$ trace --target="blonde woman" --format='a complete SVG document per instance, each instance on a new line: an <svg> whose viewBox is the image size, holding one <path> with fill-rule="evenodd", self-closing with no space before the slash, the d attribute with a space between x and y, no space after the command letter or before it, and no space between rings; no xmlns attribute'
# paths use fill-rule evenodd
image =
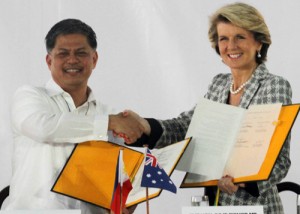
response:
<svg viewBox="0 0 300 214"><path fill-rule="evenodd" d="M270 73L265 65L268 49L271 44L271 40L269 31L264 19L257 9L247 4L240 3L226 5L215 12L210 18L209 39L213 47L224 63L229 69L229 73L222 72L214 77L209 87L205 97L216 102L232 105L247 109L251 105L277 103L288 104L292 103L292 90L288 81L281 77ZM274 213L278 214L283 213L283 207L276 186L287 174L291 163L289 158L290 140L290 136L286 141L273 169L269 179L265 181L252 182L245 184L233 184L231 175L221 178L218 184L221 191L219 202L220 205L264 205L264 213ZM167 145L184 139L187 130L193 114L194 109L181 113L179 117L168 120L142 119L146 129L145 134L136 143L131 145L140 146L145 143L152 147L163 147Z"/></svg>

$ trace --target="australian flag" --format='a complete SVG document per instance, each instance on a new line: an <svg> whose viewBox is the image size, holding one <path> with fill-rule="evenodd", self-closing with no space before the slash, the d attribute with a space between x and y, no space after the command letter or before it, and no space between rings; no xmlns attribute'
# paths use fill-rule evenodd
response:
<svg viewBox="0 0 300 214"><path fill-rule="evenodd" d="M170 178L163 168L161 168L155 156L151 154L150 150L147 147L147 150L144 168L141 184L142 187L148 187L164 189L170 191L174 193L176 193L177 189L175 185Z"/></svg>

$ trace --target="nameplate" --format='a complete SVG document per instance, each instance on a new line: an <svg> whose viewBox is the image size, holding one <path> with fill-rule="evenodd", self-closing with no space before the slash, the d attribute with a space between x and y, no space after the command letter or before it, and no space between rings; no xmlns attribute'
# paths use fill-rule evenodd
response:
<svg viewBox="0 0 300 214"><path fill-rule="evenodd" d="M76 209L70 210L61 210L55 209L57 210L2 210L1 209L0 214L81 214L81 210Z"/></svg>
<svg viewBox="0 0 300 214"><path fill-rule="evenodd" d="M263 211L263 206L208 206L206 207L195 206L191 207L182 207L182 214L264 214Z"/></svg>

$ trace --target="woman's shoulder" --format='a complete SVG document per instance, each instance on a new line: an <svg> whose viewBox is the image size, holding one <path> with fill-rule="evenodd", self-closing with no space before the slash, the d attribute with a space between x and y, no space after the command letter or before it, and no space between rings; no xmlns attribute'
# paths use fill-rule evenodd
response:
<svg viewBox="0 0 300 214"><path fill-rule="evenodd" d="M224 79L226 80L227 79L232 75L229 73L220 73L216 75L213 77L213 80Z"/></svg>
<svg viewBox="0 0 300 214"><path fill-rule="evenodd" d="M285 77L269 72L269 71L265 64L264 63L258 66L255 76L259 79L263 79L264 81L271 82L278 82L284 84L288 84L289 86L289 82Z"/></svg>
<svg viewBox="0 0 300 214"><path fill-rule="evenodd" d="M231 78L231 74L229 73L220 73L216 75L212 78L211 85L223 85L228 83L229 80L230 82Z"/></svg>
<svg viewBox="0 0 300 214"><path fill-rule="evenodd" d="M228 84L231 80L231 74L227 73L220 73L216 75L212 78L212 79L208 87L211 91L213 89L215 90L217 88L221 88Z"/></svg>
<svg viewBox="0 0 300 214"><path fill-rule="evenodd" d="M264 82L268 85L270 85L278 87L286 87L290 88L291 87L290 83L285 77L271 73L267 73L267 74L264 79Z"/></svg>

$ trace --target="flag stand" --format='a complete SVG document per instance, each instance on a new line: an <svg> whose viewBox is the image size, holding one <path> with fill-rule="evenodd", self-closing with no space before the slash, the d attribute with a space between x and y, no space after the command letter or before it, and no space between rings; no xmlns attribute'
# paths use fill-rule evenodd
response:
<svg viewBox="0 0 300 214"><path fill-rule="evenodd" d="M148 187L146 187L146 213L149 214L149 198Z"/></svg>
<svg viewBox="0 0 300 214"><path fill-rule="evenodd" d="M120 214L122 214L123 207L122 206L122 202L123 196L122 198L123 192L122 194L123 188L123 182L120 182ZM123 173L120 172L120 166L119 168L119 181L123 181ZM122 146L120 149L120 154L123 161L123 152L124 148ZM123 166L122 164L122 168L123 170Z"/></svg>
<svg viewBox="0 0 300 214"><path fill-rule="evenodd" d="M148 187L146 187L146 214L149 214L149 196ZM148 146L149 145L145 144L143 146L145 149L144 157L146 160L146 155Z"/></svg>
<svg viewBox="0 0 300 214"><path fill-rule="evenodd" d="M123 188L121 184L120 189L120 214L122 214L123 207L122 206L122 192Z"/></svg>
<svg viewBox="0 0 300 214"><path fill-rule="evenodd" d="M116 169L115 180L115 184L112 201L111 204L111 214L122 214L123 210L123 208L126 208L126 201L129 193L132 189L132 185L130 179L125 170L125 168L123 160L123 152L124 148L122 146L119 151L119 154Z"/></svg>

